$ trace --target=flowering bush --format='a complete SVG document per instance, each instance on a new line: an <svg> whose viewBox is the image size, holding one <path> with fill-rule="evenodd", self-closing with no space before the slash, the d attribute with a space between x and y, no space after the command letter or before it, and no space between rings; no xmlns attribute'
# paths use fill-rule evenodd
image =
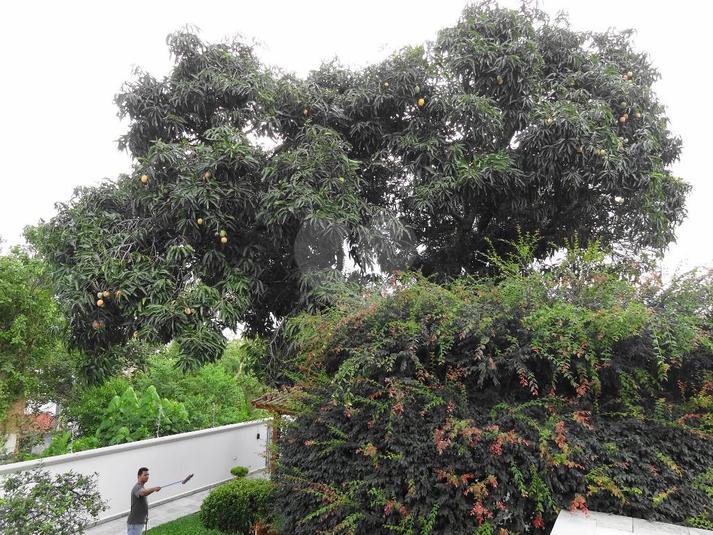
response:
<svg viewBox="0 0 713 535"><path fill-rule="evenodd" d="M395 281L393 295L347 296L340 307L326 313L298 318L303 369L314 371L305 381L305 396L296 420L286 423L280 449L278 510L284 515L287 532L297 535L323 530L335 533L487 533L548 531L561 508L602 511L705 527L713 520L711 481L713 454L711 408L713 401L713 345L711 341L712 278L693 274L665 286L654 280L634 279L629 267L609 265L595 248L573 251L558 265L531 271L525 258L493 259L502 274L486 279L461 279L444 287L407 273Z"/></svg>

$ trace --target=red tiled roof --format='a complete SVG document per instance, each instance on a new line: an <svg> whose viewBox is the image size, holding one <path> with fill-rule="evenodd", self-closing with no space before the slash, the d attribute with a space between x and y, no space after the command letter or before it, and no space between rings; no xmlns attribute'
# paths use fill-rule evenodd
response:
<svg viewBox="0 0 713 535"><path fill-rule="evenodd" d="M31 416L31 426L38 431L44 432L48 432L54 429L56 421L55 417L49 413L44 412L32 415Z"/></svg>

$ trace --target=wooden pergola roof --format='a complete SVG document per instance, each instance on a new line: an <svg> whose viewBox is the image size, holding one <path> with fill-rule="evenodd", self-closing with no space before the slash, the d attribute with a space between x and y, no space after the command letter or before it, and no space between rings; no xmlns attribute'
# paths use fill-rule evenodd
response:
<svg viewBox="0 0 713 535"><path fill-rule="evenodd" d="M260 409L264 409L276 415L285 415L294 414L294 403L303 391L297 387L291 387L269 392L252 401L253 406Z"/></svg>

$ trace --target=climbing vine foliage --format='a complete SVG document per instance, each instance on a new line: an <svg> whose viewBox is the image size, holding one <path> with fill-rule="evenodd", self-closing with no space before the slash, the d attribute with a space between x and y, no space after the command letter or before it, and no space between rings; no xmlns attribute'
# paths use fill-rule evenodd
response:
<svg viewBox="0 0 713 535"><path fill-rule="evenodd" d="M289 534L326 533L495 534L549 531L560 509L593 510L709 528L713 525L713 418L713 345L712 332L713 278L710 273L692 273L665 285L652 275L642 275L637 264L612 264L597 247L573 248L562 261L533 269L534 241L522 240L508 257L490 257L499 274L489 278L465 277L444 286L407 272L372 292L344 291L339 305L321 313L295 317L298 352L292 364L302 378L296 419L286 424L279 449L281 490L277 510L284 514Z"/></svg>

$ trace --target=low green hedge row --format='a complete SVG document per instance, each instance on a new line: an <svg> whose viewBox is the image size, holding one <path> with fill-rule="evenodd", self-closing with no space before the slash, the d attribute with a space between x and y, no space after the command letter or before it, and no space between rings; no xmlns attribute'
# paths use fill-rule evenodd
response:
<svg viewBox="0 0 713 535"><path fill-rule="evenodd" d="M205 527L219 530L228 533L234 533L246 535L251 534L251 529L257 521L267 522L271 521L274 496L273 484L268 480L239 478L215 488L203 501L200 512L200 520Z"/></svg>

